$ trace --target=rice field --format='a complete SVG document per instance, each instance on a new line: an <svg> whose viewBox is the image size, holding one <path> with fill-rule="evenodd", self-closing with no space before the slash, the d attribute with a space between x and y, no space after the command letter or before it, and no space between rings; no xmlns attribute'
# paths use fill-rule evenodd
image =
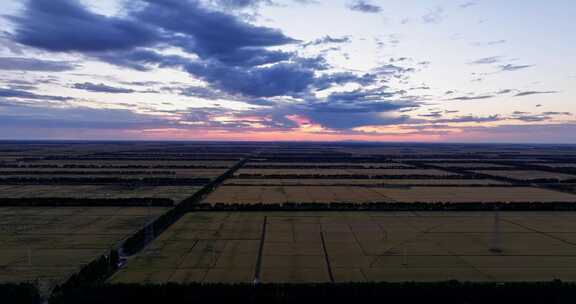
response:
<svg viewBox="0 0 576 304"><path fill-rule="evenodd" d="M385 175L408 176L412 175L435 176L456 176L456 173L433 169L269 169L263 168L253 169L243 168L238 170L235 175L260 175L264 176L275 175L366 175L371 176Z"/></svg>
<svg viewBox="0 0 576 304"><path fill-rule="evenodd" d="M451 214L431 212L275 212L219 213L199 212L188 214L156 240L143 252L131 259L127 266L109 280L113 283L186 283L193 282L214 283L259 282L272 283L411 281L436 281L451 280L474 281L541 281L557 279L576 281L576 212L533 212L529 213L503 212L499 214L499 233L494 232L495 215L489 212Z"/></svg>
<svg viewBox="0 0 576 304"><path fill-rule="evenodd" d="M576 179L576 175L572 175L568 174L551 172L531 170L515 171L510 171L488 170L479 170L473 172L495 176L509 178L519 180L547 179L554 179L563 180Z"/></svg>
<svg viewBox="0 0 576 304"><path fill-rule="evenodd" d="M0 282L26 282L36 280L41 280L55 283L60 282L78 270L83 265L103 254L110 248L139 229L149 221L166 210L166 208L113 207L86 208L68 207L32 208L20 208L0 207Z"/></svg>
<svg viewBox="0 0 576 304"><path fill-rule="evenodd" d="M388 185L485 185L507 185L510 183L487 179L229 179L225 181L224 185L234 185L251 186L265 185L276 186L288 186L292 185L296 186L317 185L321 186L334 185L355 185L359 186Z"/></svg>
<svg viewBox="0 0 576 304"><path fill-rule="evenodd" d="M144 198L168 198L178 202L192 195L202 187L195 186L138 186L116 185L0 185L0 198L77 198L100 199Z"/></svg>
<svg viewBox="0 0 576 304"><path fill-rule="evenodd" d="M380 202L428 202L432 203L439 202L567 202L576 202L576 195L538 188L524 187L492 187L488 188L466 187L428 187L422 186L408 187L366 187L344 186L235 186L227 185L220 187L206 198L205 203L212 204L222 203L227 204L237 203L242 204L270 204L293 203L325 203L338 202L357 203Z"/></svg>

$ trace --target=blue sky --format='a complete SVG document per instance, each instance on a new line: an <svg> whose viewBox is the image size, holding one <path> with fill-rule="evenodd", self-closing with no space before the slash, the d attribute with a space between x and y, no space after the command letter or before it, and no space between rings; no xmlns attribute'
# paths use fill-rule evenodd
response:
<svg viewBox="0 0 576 304"><path fill-rule="evenodd" d="M482 1L238 0L113 0L91 1L69 0L1 0L0 35L0 139L184 139L197 140L356 140L387 141L576 143L575 90L576 74L575 1Z"/></svg>

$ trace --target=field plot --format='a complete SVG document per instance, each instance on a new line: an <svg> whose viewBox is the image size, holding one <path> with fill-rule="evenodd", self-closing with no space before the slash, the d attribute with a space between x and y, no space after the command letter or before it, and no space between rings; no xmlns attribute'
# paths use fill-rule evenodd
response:
<svg viewBox="0 0 576 304"><path fill-rule="evenodd" d="M483 174L514 179L521 180L546 179L552 179L565 180L576 179L576 175L572 175L568 174L560 173L549 172L532 170L517 171L513 171L485 170L478 170L473 172L475 172Z"/></svg>
<svg viewBox="0 0 576 304"><path fill-rule="evenodd" d="M207 197L204 203L215 204L219 203L230 204L234 203L243 204L270 204L293 203L321 203L340 202L357 203L380 202L451 202L455 203L476 202L576 202L576 195L538 188L522 187L492 187L483 189L475 187L428 187L422 186L408 187L369 187L347 186L235 186L227 185L219 188Z"/></svg>
<svg viewBox="0 0 576 304"><path fill-rule="evenodd" d="M340 163L336 162L324 163L315 163L293 162L248 162L243 168L276 168L280 167L289 169L290 168L359 168L363 169L374 168L414 168L414 166L407 164L396 162L376 163L358 163L354 162Z"/></svg>
<svg viewBox="0 0 576 304"><path fill-rule="evenodd" d="M153 218L164 212L166 208L70 208L66 207L50 208L15 208L1 207L0 212L0 282L22 282L41 279L55 282L64 279L76 271L82 266L105 252L111 247L140 228Z"/></svg>
<svg viewBox="0 0 576 304"><path fill-rule="evenodd" d="M316 185L350 185L363 186L386 185L394 186L395 185L507 185L509 183L487 179L230 179L225 181L224 185L230 185L255 186L259 185L268 186L288 186L293 185L297 186Z"/></svg>
<svg viewBox="0 0 576 304"><path fill-rule="evenodd" d="M0 170L0 177L29 177L44 178L67 177L127 177L131 178L152 177L197 178L214 178L224 173L227 169L206 169L202 168L184 169L151 170L133 169L111 169L107 168L101 169L86 168L74 169L32 168L18 169L9 168Z"/></svg>
<svg viewBox="0 0 576 304"><path fill-rule="evenodd" d="M336 212L246 212L242 213L200 212L188 214L156 240L143 252L130 260L127 267L113 276L110 281L114 283L216 282L225 283L262 281L298 283L321 282L409 281L439 281L455 279L465 281L540 281L558 279L576 282L576 212L534 212L528 213L500 212L498 242L494 241L494 216L492 212L470 213Z"/></svg>
<svg viewBox="0 0 576 304"><path fill-rule="evenodd" d="M206 168L227 168L232 166L236 162L232 161L190 161L172 160L167 160L42 160L26 162L18 162L17 164L24 167L28 166L33 167L43 166L61 168L128 168L132 167L143 168L185 168L189 167Z"/></svg>
<svg viewBox="0 0 576 304"><path fill-rule="evenodd" d="M456 176L459 174L433 169L264 169L266 168L250 169L243 168L238 170L235 175L260 175L264 176L277 175L332 175L336 176L341 175L357 175L374 176L383 175L406 176L412 176L416 175L425 176Z"/></svg>
<svg viewBox="0 0 576 304"><path fill-rule="evenodd" d="M117 185L0 185L0 198L78 198L101 199L143 198L168 198L178 202L190 196L202 187L164 186L134 186L136 187Z"/></svg>
<svg viewBox="0 0 576 304"><path fill-rule="evenodd" d="M550 167L555 168L563 168L576 169L576 163L536 163L535 165Z"/></svg>
<svg viewBox="0 0 576 304"><path fill-rule="evenodd" d="M464 162L460 163L428 163L431 165L438 166L436 167L451 168L464 168L462 169L469 168L511 168L512 166L507 165L497 164L482 162Z"/></svg>

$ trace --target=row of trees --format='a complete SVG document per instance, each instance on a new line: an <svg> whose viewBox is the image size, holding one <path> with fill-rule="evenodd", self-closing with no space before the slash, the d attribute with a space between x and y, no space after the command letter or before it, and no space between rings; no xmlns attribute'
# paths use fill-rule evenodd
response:
<svg viewBox="0 0 576 304"><path fill-rule="evenodd" d="M189 178L155 177L132 178L114 177L50 177L10 177L0 178L0 185L75 185L98 184L131 185L129 186L171 186L186 185L190 186L197 185L204 185L210 182L210 178Z"/></svg>
<svg viewBox="0 0 576 304"><path fill-rule="evenodd" d="M268 179L448 179L473 179L474 177L454 175L429 175L423 174L401 175L378 175L356 174L340 174L336 175L314 174L248 174L244 173L236 175L236 178L243 179L261 179L265 178Z"/></svg>
<svg viewBox="0 0 576 304"><path fill-rule="evenodd" d="M33 284L27 283L2 283L0 286L0 303L29 304L41 304L41 297L37 288Z"/></svg>
<svg viewBox="0 0 576 304"><path fill-rule="evenodd" d="M167 212L163 214L124 241L122 247L123 253L130 255L134 254L143 248L149 242L173 224L197 204L199 204L203 199L226 179L232 176L247 160L242 160L228 170L223 174L206 185L201 189L188 198L184 200Z"/></svg>
<svg viewBox="0 0 576 304"><path fill-rule="evenodd" d="M60 170L41 171L35 170L16 170L12 171L0 171L0 175L8 176L13 175L176 175L175 171L152 171L142 170L134 171L136 170L126 171L109 170L101 171L82 171Z"/></svg>

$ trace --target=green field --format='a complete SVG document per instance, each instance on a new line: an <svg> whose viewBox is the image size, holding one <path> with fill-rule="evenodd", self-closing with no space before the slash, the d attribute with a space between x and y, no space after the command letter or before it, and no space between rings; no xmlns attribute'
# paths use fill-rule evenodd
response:
<svg viewBox="0 0 576 304"><path fill-rule="evenodd" d="M33 208L19 208L0 207L0 282L21 282L39 280L57 283L65 279L70 275L79 270L81 266L104 254L107 250L139 229L148 222L166 210L166 208L114 207L85 208L67 207Z"/></svg>
<svg viewBox="0 0 576 304"><path fill-rule="evenodd" d="M111 282L163 283L168 282L253 282L257 276L262 282L291 282L298 283L321 282L410 281L436 281L453 279L467 281L537 281L557 279L576 281L576 212L500 212L499 233L494 233L494 213L386 212L247 212L243 213L201 212L188 214L141 253L131 259L126 267L111 278ZM501 253L490 251L493 247L501 248ZM262 243L262 252L259 260L259 248Z"/></svg>

